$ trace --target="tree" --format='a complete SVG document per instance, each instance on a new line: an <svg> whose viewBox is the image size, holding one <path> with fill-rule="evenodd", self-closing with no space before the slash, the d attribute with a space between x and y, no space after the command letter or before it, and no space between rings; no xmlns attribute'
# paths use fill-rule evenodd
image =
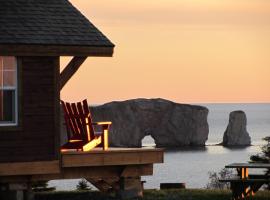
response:
<svg viewBox="0 0 270 200"><path fill-rule="evenodd" d="M78 191L79 190L91 190L91 188L88 184L88 183L85 179L81 179L78 183L76 187Z"/></svg>
<svg viewBox="0 0 270 200"><path fill-rule="evenodd" d="M207 189L228 189L230 188L230 184L227 182L221 182L218 180L223 179L227 179L232 177L233 175L233 171L229 169L224 168L219 172L208 172L209 176L209 182L206 186Z"/></svg>
<svg viewBox="0 0 270 200"><path fill-rule="evenodd" d="M53 187L48 187L48 181L36 181L31 183L32 189L32 190L36 192L47 191L53 191L57 188Z"/></svg>
<svg viewBox="0 0 270 200"><path fill-rule="evenodd" d="M267 142L262 148L262 152L258 154L254 155L253 155L250 157L251 161L256 162L266 163L270 163L270 136L268 137L263 138L263 140Z"/></svg>
<svg viewBox="0 0 270 200"><path fill-rule="evenodd" d="M252 155L250 158L251 161L254 162L266 163L270 163L270 136L263 138L263 140L267 142L266 143L261 149L262 149L262 152L255 155ZM268 175L270 175L270 169L265 173ZM270 184L268 184L267 189L270 190Z"/></svg>

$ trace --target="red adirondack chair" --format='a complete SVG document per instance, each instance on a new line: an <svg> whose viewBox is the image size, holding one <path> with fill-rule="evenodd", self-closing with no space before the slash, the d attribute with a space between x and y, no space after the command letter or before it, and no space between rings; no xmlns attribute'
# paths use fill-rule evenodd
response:
<svg viewBox="0 0 270 200"><path fill-rule="evenodd" d="M98 146L98 145L102 145L104 150L108 150L108 134L109 126L113 123L109 122L92 122L91 114L88 105L87 100L83 100L83 102L73 103L69 103L62 101L61 102L63 109L66 127L67 130L68 142L60 147L62 152L71 150L84 151L88 151ZM101 126L102 132L94 132L94 126Z"/></svg>

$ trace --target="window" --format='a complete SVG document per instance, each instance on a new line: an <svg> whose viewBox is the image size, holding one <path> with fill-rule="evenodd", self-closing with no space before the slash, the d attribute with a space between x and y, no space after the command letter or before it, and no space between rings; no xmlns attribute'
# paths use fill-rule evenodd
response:
<svg viewBox="0 0 270 200"><path fill-rule="evenodd" d="M6 126L17 125L18 118L17 97L17 62L15 57L4 56L0 56L0 126Z"/></svg>

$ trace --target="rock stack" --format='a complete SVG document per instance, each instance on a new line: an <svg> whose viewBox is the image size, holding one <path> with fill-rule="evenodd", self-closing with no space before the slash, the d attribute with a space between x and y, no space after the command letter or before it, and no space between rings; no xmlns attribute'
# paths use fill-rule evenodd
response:
<svg viewBox="0 0 270 200"><path fill-rule="evenodd" d="M230 113L229 119L229 123L223 137L223 142L221 143L225 146L247 146L251 145L251 139L248 132L247 131L247 120L245 112L241 111L234 111Z"/></svg>

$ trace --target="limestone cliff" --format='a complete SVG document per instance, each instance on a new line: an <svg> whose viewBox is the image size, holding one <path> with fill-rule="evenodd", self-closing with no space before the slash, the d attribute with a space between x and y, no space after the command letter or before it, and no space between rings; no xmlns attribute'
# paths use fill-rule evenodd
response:
<svg viewBox="0 0 270 200"><path fill-rule="evenodd" d="M207 139L209 131L207 120L208 110L207 108L200 106L181 104L162 99L137 99L133 100L129 100L121 102L113 102L102 105L101 106L91 107L91 110L94 121L112 121L113 123L109 133L110 146L125 147L141 147L142 143L141 142L144 137L148 135L151 135L155 141L156 145L160 147L170 147L193 146L204 146Z"/></svg>

